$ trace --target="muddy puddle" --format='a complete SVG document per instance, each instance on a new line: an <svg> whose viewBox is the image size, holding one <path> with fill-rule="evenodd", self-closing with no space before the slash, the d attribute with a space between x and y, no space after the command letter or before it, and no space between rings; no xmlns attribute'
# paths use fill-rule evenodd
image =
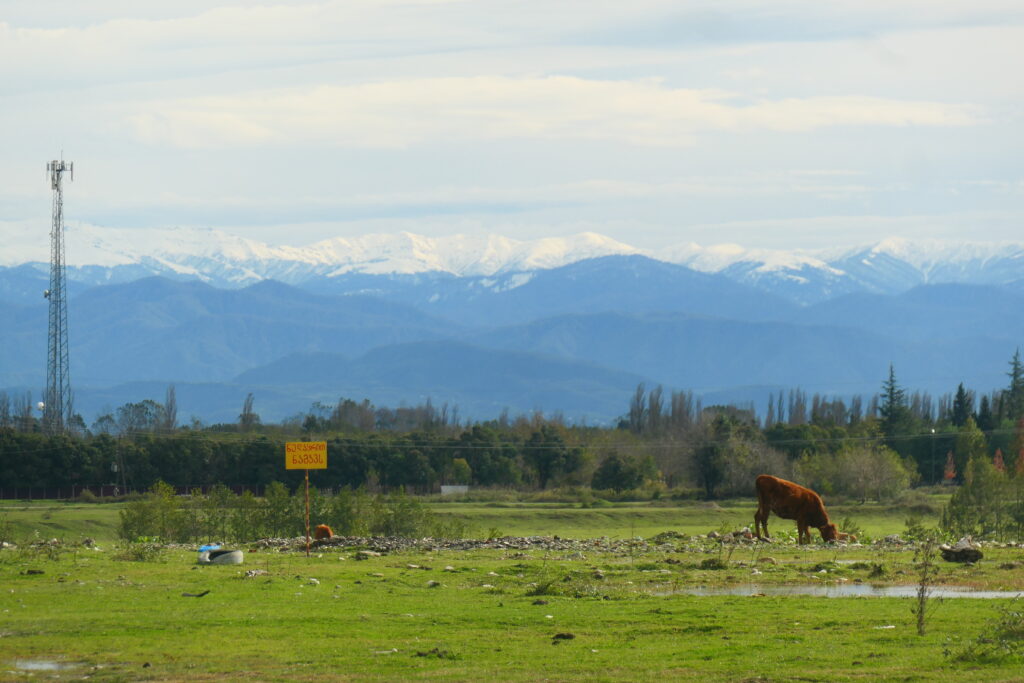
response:
<svg viewBox="0 0 1024 683"><path fill-rule="evenodd" d="M778 596L794 595L832 598L849 597L916 597L918 586L891 586L843 583L823 585L810 584L806 585L770 585L748 584L737 586L715 588L705 587L678 589L672 591L656 592L656 595L734 596L750 596L755 595ZM931 588L930 596L944 598L1009 599L1024 596L1024 591L994 591L978 590L962 586L936 586Z"/></svg>

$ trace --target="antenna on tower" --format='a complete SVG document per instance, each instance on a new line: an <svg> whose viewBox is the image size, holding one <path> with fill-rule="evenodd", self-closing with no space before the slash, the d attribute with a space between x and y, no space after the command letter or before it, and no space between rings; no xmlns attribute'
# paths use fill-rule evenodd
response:
<svg viewBox="0 0 1024 683"><path fill-rule="evenodd" d="M49 304L49 314L47 384L43 406L43 430L51 435L66 431L72 415L72 397L70 388L65 260L64 249L63 192L63 173L68 172L73 180L73 163L65 163L62 159L49 162L47 168L53 193L50 276L49 289L44 292Z"/></svg>

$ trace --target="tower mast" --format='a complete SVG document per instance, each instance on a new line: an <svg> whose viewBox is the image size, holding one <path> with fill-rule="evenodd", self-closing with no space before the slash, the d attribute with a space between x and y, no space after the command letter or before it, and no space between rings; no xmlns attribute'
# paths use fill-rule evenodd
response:
<svg viewBox="0 0 1024 683"><path fill-rule="evenodd" d="M63 176L66 171L73 181L73 164L62 161L53 160L47 164L53 195L50 274L49 288L44 294L49 303L47 383L43 409L43 431L54 435L66 431L72 415L72 396L70 387L64 237L63 204Z"/></svg>

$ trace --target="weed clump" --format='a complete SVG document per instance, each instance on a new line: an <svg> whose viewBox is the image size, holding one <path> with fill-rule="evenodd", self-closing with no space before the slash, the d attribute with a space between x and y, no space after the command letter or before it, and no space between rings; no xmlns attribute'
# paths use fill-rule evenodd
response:
<svg viewBox="0 0 1024 683"><path fill-rule="evenodd" d="M868 578L886 578L890 573L889 569L882 563L871 563Z"/></svg>
<svg viewBox="0 0 1024 683"><path fill-rule="evenodd" d="M997 661L1012 658L1024 658L1024 601L1017 597L1009 605L999 608L997 616L986 625L981 634L964 646L954 649L947 647L943 654L955 661L968 662Z"/></svg>
<svg viewBox="0 0 1024 683"><path fill-rule="evenodd" d="M525 594L530 597L541 596L556 596L577 598L594 597L598 595L598 585L593 581L587 580L580 572L572 571L564 575L548 576L529 587Z"/></svg>
<svg viewBox="0 0 1024 683"><path fill-rule="evenodd" d="M450 650L437 647L431 649L426 651L417 651L414 655L415 657L432 658L447 660L455 660L459 659L459 655Z"/></svg>
<svg viewBox="0 0 1024 683"><path fill-rule="evenodd" d="M161 562L166 560L166 547L156 539L145 539L137 542L131 543L126 542L119 544L118 549L114 556L115 559L123 561L146 562Z"/></svg>
<svg viewBox="0 0 1024 683"><path fill-rule="evenodd" d="M707 558L700 562L699 567L700 569L709 570L721 570L729 568L728 562L720 558L714 557L716 558Z"/></svg>
<svg viewBox="0 0 1024 683"><path fill-rule="evenodd" d="M671 530L667 530L656 535L650 538L649 542L656 545L660 545L674 541L681 541L686 540L687 537L683 534L677 531Z"/></svg>

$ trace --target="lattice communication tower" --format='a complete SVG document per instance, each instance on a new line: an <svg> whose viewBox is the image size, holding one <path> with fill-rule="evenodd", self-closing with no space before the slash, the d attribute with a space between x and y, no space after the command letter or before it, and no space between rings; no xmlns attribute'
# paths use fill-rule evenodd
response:
<svg viewBox="0 0 1024 683"><path fill-rule="evenodd" d="M73 181L73 164L55 160L46 164L53 192L53 203L51 237L51 256L49 289L43 292L49 303L47 384L43 408L43 428L45 432L53 434L65 431L70 423L72 412L72 395L70 387L66 285L64 242L63 199L63 177L66 172Z"/></svg>

